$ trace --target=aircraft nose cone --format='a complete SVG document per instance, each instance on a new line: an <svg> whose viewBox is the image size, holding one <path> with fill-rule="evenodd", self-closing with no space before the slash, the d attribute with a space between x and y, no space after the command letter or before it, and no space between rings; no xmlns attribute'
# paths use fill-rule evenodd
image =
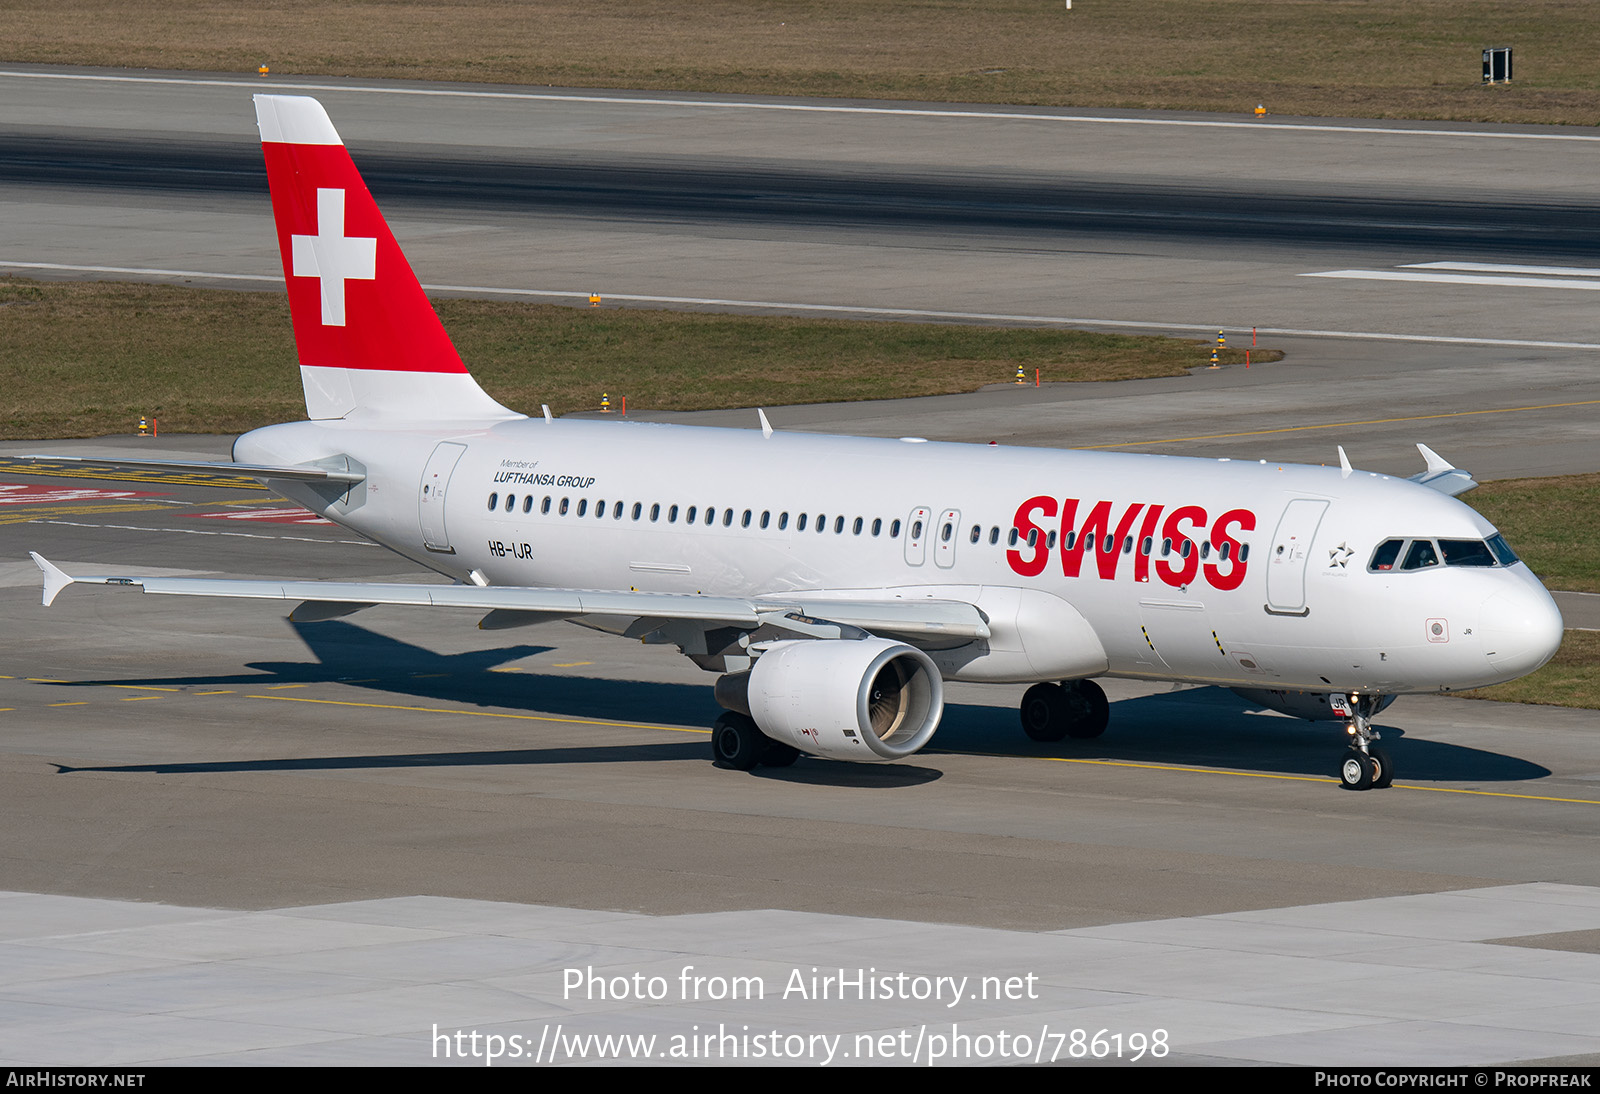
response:
<svg viewBox="0 0 1600 1094"><path fill-rule="evenodd" d="M1489 598L1484 605L1484 624L1481 629L1483 648L1492 666L1508 680L1531 673L1546 663L1559 648L1563 635L1563 620L1553 599L1542 586L1535 585L1512 591L1502 591Z"/></svg>

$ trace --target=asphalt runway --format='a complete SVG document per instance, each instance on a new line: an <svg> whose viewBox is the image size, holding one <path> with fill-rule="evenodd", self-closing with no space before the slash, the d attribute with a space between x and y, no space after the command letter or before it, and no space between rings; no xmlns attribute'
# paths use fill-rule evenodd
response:
<svg viewBox="0 0 1600 1094"><path fill-rule="evenodd" d="M1113 729L1069 748L1029 744L1015 724L1020 688L955 686L935 745L907 764L868 768L807 760L752 776L712 768L710 677L662 647L637 646L562 623L483 635L460 613L373 609L347 619L295 627L269 606L176 602L111 589L71 589L46 611L38 603L37 550L70 569L426 580L331 524L305 523L259 490L187 482L18 475L0 456L0 602L9 621L0 702L0 1003L18 1044L5 1063L425 1060L430 1025L485 1026L584 1010L599 1031L778 1017L760 1007L573 1007L556 989L566 967L600 966L617 974L702 960L747 975L763 963L974 973L1044 972L1045 998L983 1012L1171 1035L1177 1062L1487 1062L1600 1056L1591 1011L1600 984L1600 715L1432 697L1402 699L1379 720L1400 772L1388 792L1341 793L1332 777L1338 734L1249 708L1228 693L1112 682ZM361 163L358 131L396 166L397 228L425 282L535 290L1074 317L1153 328L1278 326L1283 365L1121 385L983 391L973 397L780 409L777 426L1328 462L1343 442L1358 466L1412 473L1420 439L1485 478L1597 470L1592 344L1600 344L1590 292L1462 281L1383 281L1298 275L1407 262L1581 266L1594 260L1583 232L1551 232L1567 214L1591 217L1586 133L1328 124L1323 129L1158 125L322 92ZM239 176L210 187L154 164L162 146L214 148L209 177L247 167L255 87L1 78L26 155L0 156L0 260L272 277L266 202ZM567 203L518 186L512 166L563 163L583 180L597 167L642 155L637 192ZM1286 229L1243 219L1164 232L1169 185L1211 172L1173 221L1214 220L1227 193L1248 205L1252 190L1219 163L1247 163ZM1086 227L1067 187L1038 180L1076 171L1098 194L1141 178L1115 216ZM1004 206L1040 191L1042 212L955 215L958 174L983 175ZM88 456L113 449L223 455L221 438L129 439L47 446ZM747 220L724 216L735 184L713 178L780 177L793 190ZM937 1015L925 1008L813 1012L805 1023L878 1030ZM1360 225L1421 201L1438 213L1402 246ZM437 200L488 164L511 182L497 200ZM554 941L508 965L498 945L521 931ZM125 178L98 178L79 155L124 156ZM429 962L396 945L401 930L432 931ZM852 199L852 217L811 214L806 202ZM298 1033L265 1000L316 1013ZM1314 215L1330 195L1353 203L1342 217ZM748 411L697 419L750 426Z"/></svg>

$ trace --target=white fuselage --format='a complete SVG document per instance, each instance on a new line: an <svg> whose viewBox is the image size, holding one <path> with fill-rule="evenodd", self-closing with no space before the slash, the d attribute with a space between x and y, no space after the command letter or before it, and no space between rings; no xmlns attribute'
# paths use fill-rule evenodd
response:
<svg viewBox="0 0 1600 1094"><path fill-rule="evenodd" d="M497 585L649 591L751 597L964 600L982 608L994 631L988 640L932 654L947 679L1056 680L1104 674L1295 691L1398 693L1461 689L1518 677L1545 661L1559 642L1561 621L1552 599L1524 564L1377 570L1368 567L1378 544L1400 537L1483 541L1496 530L1468 506L1427 487L1368 472L1269 463L855 438L604 421L516 419L491 425L364 428L348 421L306 422L260 429L238 440L235 459L288 465L345 454L363 466L368 480L332 505L301 484L274 483L288 495L403 555L453 578Z"/></svg>

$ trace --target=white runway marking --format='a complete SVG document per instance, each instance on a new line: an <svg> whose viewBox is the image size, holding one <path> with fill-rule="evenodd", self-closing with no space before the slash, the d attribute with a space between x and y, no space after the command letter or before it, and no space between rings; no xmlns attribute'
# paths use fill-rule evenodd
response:
<svg viewBox="0 0 1600 1094"><path fill-rule="evenodd" d="M983 322L1161 332L1243 333L1253 331L1265 335L1395 341L1432 344L1600 350L1600 343L1408 334L1385 332L1259 327L1221 323L1201 324L1095 318L768 301L607 293L605 299L633 303L738 308L785 313L808 312L871 318L897 318L959 322ZM57 271L282 283L282 276L257 275L128 267L87 266L47 263L0 261L0 269L32 269ZM482 296L506 296L566 300L588 306L590 293L585 291L423 284L424 290ZM1300 276L1333 276L1305 273Z"/></svg>
<svg viewBox="0 0 1600 1094"><path fill-rule="evenodd" d="M1574 277L1600 277L1600 267L1574 267L1442 261L1438 262L1406 264L1400 268L1407 269L1448 270L1488 273L1544 275Z"/></svg>
<svg viewBox="0 0 1600 1094"><path fill-rule="evenodd" d="M1432 272L1408 269L1381 270L1359 269L1346 269L1304 273L1297 276L1309 277L1364 280L1411 282L1509 287L1600 290L1600 278L1564 277L1535 277L1504 274Z"/></svg>
<svg viewBox="0 0 1600 1094"><path fill-rule="evenodd" d="M310 92L359 93L428 97L567 102L681 108L699 108L963 119L1011 120L1064 123L1299 131L1414 137L1425 136L1473 139L1600 142L1600 136L1566 132L1508 132L1276 122L1260 120L1218 120L1080 115L999 110L910 107L878 107L790 102L761 102L718 99L663 98L639 96L399 87L239 79L217 79L38 72L0 70L0 77L98 82L265 89Z"/></svg>

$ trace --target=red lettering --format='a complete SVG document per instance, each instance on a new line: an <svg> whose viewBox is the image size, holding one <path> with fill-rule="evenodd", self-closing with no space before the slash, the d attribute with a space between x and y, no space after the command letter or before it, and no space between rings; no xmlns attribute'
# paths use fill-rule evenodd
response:
<svg viewBox="0 0 1600 1094"><path fill-rule="evenodd" d="M1140 541L1135 559L1135 581L1148 583L1151 558L1155 548L1152 541L1150 552L1145 551L1145 542L1154 536L1157 522L1164 508L1161 504L1147 507L1139 534Z"/></svg>
<svg viewBox="0 0 1600 1094"><path fill-rule="evenodd" d="M1007 550L1007 560L1014 572L1025 577L1038 576L1044 569L1048 560L1048 553L1043 541L1044 533L1034 521L1033 516L1034 512L1041 512L1045 519L1056 516L1057 506L1055 499L1049 496L1036 496L1022 503L1017 510L1014 520L1014 527L1019 538L1017 547ZM1023 557L1022 547L1026 547L1029 553L1027 559ZM1034 537L1033 543L1028 542L1030 534Z"/></svg>
<svg viewBox="0 0 1600 1094"><path fill-rule="evenodd" d="M1156 570L1162 581L1175 587L1187 585L1193 581L1198 571L1200 562L1198 549L1180 529L1180 525L1186 523L1203 527L1207 518L1206 510L1198 506L1184 506L1171 512L1163 523L1162 536L1172 542L1172 550L1182 557L1182 568L1176 568L1164 558L1157 561ZM1185 544L1190 544L1189 552L1185 557L1182 549Z"/></svg>
<svg viewBox="0 0 1600 1094"><path fill-rule="evenodd" d="M1220 553L1226 551L1223 563L1209 563L1204 568L1206 579L1214 587L1220 590L1231 590L1237 588L1244 580L1247 562L1239 557L1241 542L1234 536L1228 534L1229 525L1237 525L1241 532L1253 531L1256 526L1256 518L1252 512L1242 509L1235 509L1222 514L1211 528L1210 539ZM1223 564L1228 566L1228 573L1222 573Z"/></svg>
<svg viewBox="0 0 1600 1094"><path fill-rule="evenodd" d="M1076 577L1080 575L1084 554L1094 551L1098 577L1107 580L1114 579L1127 533L1145 503L1134 503L1125 510L1113 531L1110 525L1111 501L1103 500L1093 505L1069 550L1064 534L1071 530L1078 506L1078 499L1064 499L1062 505L1062 521L1063 537L1061 551L1062 570L1065 576Z"/></svg>

